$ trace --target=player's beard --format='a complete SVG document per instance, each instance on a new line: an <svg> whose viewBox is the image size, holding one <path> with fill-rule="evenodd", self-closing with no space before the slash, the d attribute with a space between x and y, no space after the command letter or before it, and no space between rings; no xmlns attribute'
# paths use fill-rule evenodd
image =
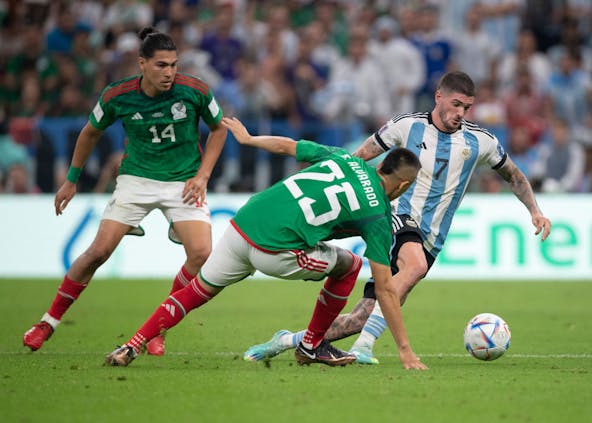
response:
<svg viewBox="0 0 592 423"><path fill-rule="evenodd" d="M454 117L446 119L446 115L443 111L441 114L440 112L440 119L446 131L446 132L451 133L456 132L459 128L461 123L461 119L458 119L458 123L454 124L453 121L456 119L452 118Z"/></svg>

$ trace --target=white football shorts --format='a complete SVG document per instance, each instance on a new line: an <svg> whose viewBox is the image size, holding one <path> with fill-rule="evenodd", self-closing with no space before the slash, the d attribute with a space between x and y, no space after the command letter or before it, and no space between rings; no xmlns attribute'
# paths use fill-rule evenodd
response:
<svg viewBox="0 0 592 423"><path fill-rule="evenodd" d="M200 274L203 281L208 284L218 288L225 287L242 280L258 270L270 276L290 280L322 280L334 267L337 261L337 248L331 244L320 242L315 247L304 250L289 250L277 252L265 252L249 243L231 224L213 249L209 257L201 269Z"/></svg>
<svg viewBox="0 0 592 423"><path fill-rule="evenodd" d="M102 218L118 221L136 228L147 214L156 209L160 209L169 222L173 222L193 220L210 223L210 213L207 203L198 208L195 204L183 204L182 192L186 183L179 181L168 182L155 180L129 175L118 175L116 182L116 187L110 200L104 210Z"/></svg>

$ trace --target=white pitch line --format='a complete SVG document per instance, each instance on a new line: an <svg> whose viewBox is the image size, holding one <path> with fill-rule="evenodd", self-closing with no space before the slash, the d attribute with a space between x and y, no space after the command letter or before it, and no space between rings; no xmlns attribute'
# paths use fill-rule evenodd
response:
<svg viewBox="0 0 592 423"><path fill-rule="evenodd" d="M509 357L516 358L535 359L533 358L550 359L564 358L567 359L592 359L592 354L567 354L569 353L561 354L518 354L506 353L505 355ZM451 358L472 357L469 353L464 354L460 353L416 353L417 356L429 358ZM242 356L242 353L222 352L216 352L215 355L231 355L229 356L237 355ZM377 357L399 357L399 355L394 353L388 353L384 354L378 354Z"/></svg>
<svg viewBox="0 0 592 423"><path fill-rule="evenodd" d="M514 358L540 358L544 359L551 358L557 358L580 359L592 359L592 354L517 354L507 353L504 355ZM417 353L418 356L423 357L437 358L442 357L461 357L470 356L470 354L425 354ZM386 354L383 356L399 356L394 354Z"/></svg>
<svg viewBox="0 0 592 423"><path fill-rule="evenodd" d="M506 357L525 359L592 359L592 354L585 353L581 354L559 353L561 354L520 354L506 353ZM15 351L0 351L0 355L22 355L26 354L43 355L59 355L92 356L104 354L108 354L108 351L94 352L68 352L40 351L33 353L26 350L21 352ZM200 357L212 355L221 356L235 356L242 357L243 352L216 352L210 353L195 351L196 352L173 351L174 352L167 351L165 355L176 356L191 356ZM458 353L415 353L421 358L454 358L471 357L469 353L464 354ZM378 354L377 357L398 357L398 354L392 353Z"/></svg>

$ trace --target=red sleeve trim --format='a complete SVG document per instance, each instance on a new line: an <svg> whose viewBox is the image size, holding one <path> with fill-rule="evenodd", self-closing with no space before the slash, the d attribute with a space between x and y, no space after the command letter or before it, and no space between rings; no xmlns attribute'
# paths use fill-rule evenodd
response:
<svg viewBox="0 0 592 423"><path fill-rule="evenodd" d="M137 89L138 87L139 78L135 78L125 82L121 84L111 88L103 94L103 103L106 104L113 98L117 96Z"/></svg>
<svg viewBox="0 0 592 423"><path fill-rule="evenodd" d="M197 78L185 75L180 74L176 74L174 82L181 85L187 86L191 88L195 89L205 96L208 94L209 89L207 84L203 81Z"/></svg>

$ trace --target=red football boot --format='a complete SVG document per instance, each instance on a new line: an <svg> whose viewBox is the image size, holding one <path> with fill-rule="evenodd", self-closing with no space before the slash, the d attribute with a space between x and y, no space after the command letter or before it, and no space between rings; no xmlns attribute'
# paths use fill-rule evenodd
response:
<svg viewBox="0 0 592 423"><path fill-rule="evenodd" d="M54 331L54 330L50 324L44 321L36 324L24 334L23 339L23 344L29 347L33 351L39 350L43 344L46 340L50 338Z"/></svg>
<svg viewBox="0 0 592 423"><path fill-rule="evenodd" d="M150 355L162 356L165 352L165 338L163 334L159 334L148 342L146 346L147 352Z"/></svg>

